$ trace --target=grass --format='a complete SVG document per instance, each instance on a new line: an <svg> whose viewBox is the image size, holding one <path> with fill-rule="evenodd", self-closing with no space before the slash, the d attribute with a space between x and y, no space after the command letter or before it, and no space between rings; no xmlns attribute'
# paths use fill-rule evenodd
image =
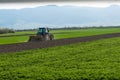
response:
<svg viewBox="0 0 120 80"><path fill-rule="evenodd" d="M61 80L96 80L94 79L99 80L119 80L120 78L120 39L119 37L117 38L106 39L95 41L87 42L75 44L54 47L42 49L32 50L20 52L5 54L1 54L0 57L0 80L8 80L6 79L13 80L37 80L41 79L42 80L48 80L52 79L52 80L56 79Z"/></svg>
<svg viewBox="0 0 120 80"><path fill-rule="evenodd" d="M59 34L54 34L56 39L62 38L66 38L79 37L86 36L97 35L102 34L115 33L120 32L120 28L102 28L96 29L98 28L94 28L90 29L84 29L70 30L60 30L56 31L58 30L52 32L57 33L61 33Z"/></svg>
<svg viewBox="0 0 120 80"><path fill-rule="evenodd" d="M0 44L11 44L16 43L27 42L29 37L27 36L14 36L16 37L12 37L0 38Z"/></svg>
<svg viewBox="0 0 120 80"><path fill-rule="evenodd" d="M9 33L4 34L0 34L0 36L5 36L12 35L16 35L29 34L35 34L37 32L35 31L21 31L21 32Z"/></svg>
<svg viewBox="0 0 120 80"><path fill-rule="evenodd" d="M103 34L112 33L116 33L120 32L120 28L103 28L95 29L97 28L94 28L90 29L85 29L71 30L51 30L51 33L53 33L55 37L55 39L67 38L80 37L85 36L89 36ZM0 38L0 44L9 44L23 42L27 42L28 40L28 36L23 36L15 37L17 36L13 37L8 37ZM18 34L35 34L35 31L27 31L25 32L18 32L13 35ZM5 34L8 35L10 34Z"/></svg>

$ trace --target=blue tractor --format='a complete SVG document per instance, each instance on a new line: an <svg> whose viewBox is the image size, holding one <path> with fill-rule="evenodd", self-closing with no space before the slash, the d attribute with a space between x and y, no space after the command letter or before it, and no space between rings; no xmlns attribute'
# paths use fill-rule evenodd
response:
<svg viewBox="0 0 120 80"><path fill-rule="evenodd" d="M29 41L43 41L54 40L54 38L53 34L49 33L49 29L47 28L39 28L37 34L32 36L30 36Z"/></svg>

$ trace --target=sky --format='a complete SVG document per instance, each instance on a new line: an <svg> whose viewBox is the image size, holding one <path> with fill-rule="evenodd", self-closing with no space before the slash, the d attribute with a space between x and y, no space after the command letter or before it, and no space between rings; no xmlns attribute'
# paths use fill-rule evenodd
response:
<svg viewBox="0 0 120 80"><path fill-rule="evenodd" d="M45 1L41 0L36 0L32 1L34 0L29 0L29 2L26 2L26 0L24 0L20 2L19 1L21 0L17 0L18 2L17 2L14 0L8 0L10 1L4 0L0 0L0 9L15 9L28 8L32 8L40 6L52 5L63 6L78 6L93 7L109 7L111 5L120 5L120 1L118 0L109 0L111 1L103 0L99 1L91 0L83 0L85 1L81 0L73 0L75 1L71 0L65 0L67 1L64 0L60 0L62 1L58 0L48 0L50 1L44 0Z"/></svg>
<svg viewBox="0 0 120 80"><path fill-rule="evenodd" d="M26 2L29 0L16 0L17 1L13 0L8 0L10 1L4 0L0 0L0 9L17 9L28 8L32 8L42 6L50 5L65 6L74 6L89 7L102 7L100 8L108 7L112 5L120 5L120 1L116 0L108 0L110 1L106 0L100 0L102 1L93 0L83 0L85 1L81 0L68 0L70 1L66 0L60 0L62 1L58 0L48 0L50 1L44 0L36 0L32 1L34 0L30 0L28 1L30 2ZM114 19L116 24L117 20L119 21L118 18L120 19L118 16L117 18L115 14L115 19ZM109 22L109 17L107 19ZM114 13L113 16L114 18ZM16 22L15 24L17 24ZM112 24L114 24L113 22ZM89 25L88 23L87 25ZM2 22L2 19L1 20ZM4 23L4 20L3 21Z"/></svg>

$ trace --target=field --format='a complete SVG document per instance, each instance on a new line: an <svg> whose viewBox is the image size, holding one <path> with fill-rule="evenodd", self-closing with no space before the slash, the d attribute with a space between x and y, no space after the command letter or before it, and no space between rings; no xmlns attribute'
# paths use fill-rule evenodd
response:
<svg viewBox="0 0 120 80"><path fill-rule="evenodd" d="M62 43L68 43L67 45L57 46L56 47L44 48L40 49L32 48L32 50L27 50L19 52L3 53L0 54L0 80L120 80L120 37L112 38L109 37L113 37L113 34L111 35L112 36L108 35L109 39L101 39L106 37L104 35L103 37L97 36L93 38L97 41L81 42L79 41L80 39L76 40L74 41L74 37L79 37L96 35L103 34L114 33L119 33L115 36L120 36L120 28L101 28L99 29L96 28L92 29L88 29L68 30L52 30L51 33L55 34L55 39L72 38L70 39L64 39ZM0 37L0 44L9 44L16 43L27 42L28 38L28 36L14 36L10 37ZM31 34L35 34L36 31L28 31L24 32L17 32L14 34L4 34L0 35L1 36L16 35ZM15 45L14 47L10 47L10 45L0 45L0 51L4 47L7 52L7 49L11 48L10 50L20 45L21 46L21 44L17 45L13 44ZM30 48L34 46L35 47L39 44L34 42L32 43L24 43L28 45L26 46L26 45L21 47L22 48L27 47L26 48L30 47ZM48 42L41 42L40 44L48 45L51 45L52 41ZM92 40L91 36L90 38L86 38L81 40L85 40L88 39ZM75 42L79 42L80 43L69 44L69 42L70 41L70 43ZM60 42L57 40L53 42ZM70 40L69 41L67 41L66 40Z"/></svg>
<svg viewBox="0 0 120 80"><path fill-rule="evenodd" d="M20 31L13 33L1 34L0 35L1 36L5 36L12 35L16 35L29 34L35 34L37 32L35 31Z"/></svg>
<svg viewBox="0 0 120 80"><path fill-rule="evenodd" d="M110 34L104 34L100 35L88 36L83 37L69 38L61 39L46 41L42 41L28 42L20 43L12 44L8 44L0 45L0 52L2 53L13 52L27 50L36 49L40 48L38 49L52 47L64 45L76 43L82 42L93 41L103 39L109 38L120 37L120 33L112 33Z"/></svg>
<svg viewBox="0 0 120 80"><path fill-rule="evenodd" d="M70 30L51 30L50 32L54 34L55 38L55 39L68 38L77 37L88 36L102 34L111 33L115 33L120 32L120 28L102 28L96 29L98 28L93 28L91 29L84 29ZM0 37L0 44L10 44L14 43L27 42L29 38L29 36L14 36L10 37ZM31 34L35 34L37 32L35 31L25 31L21 32L16 32L15 34L11 33L12 34L1 34L0 36L15 35Z"/></svg>
<svg viewBox="0 0 120 80"><path fill-rule="evenodd" d="M54 47L42 49L32 50L20 52L5 54L1 54L0 57L0 80L8 80L6 79L12 80L16 80L20 79L27 80L35 80L44 79L48 80L52 79L52 80L56 79L61 80L78 80L82 79L87 80L96 80L94 79L100 80L104 80L102 79L109 80L119 80L120 78L120 39L119 37L117 38L113 38L100 40L87 42L75 44Z"/></svg>

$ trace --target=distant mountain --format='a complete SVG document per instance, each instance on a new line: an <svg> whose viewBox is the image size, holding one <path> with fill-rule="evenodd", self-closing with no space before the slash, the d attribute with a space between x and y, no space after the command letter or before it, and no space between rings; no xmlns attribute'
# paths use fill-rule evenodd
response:
<svg viewBox="0 0 120 80"><path fill-rule="evenodd" d="M109 7L103 8L88 7L84 7L66 6L61 7L59 6L53 5L49 5L47 6L43 6L34 8L30 8L20 9L19 10L15 9L0 9L0 26L5 26L11 28L19 29L30 28L35 28L41 26L54 27L74 26L92 26L109 25L120 25L120 6L113 5Z"/></svg>

